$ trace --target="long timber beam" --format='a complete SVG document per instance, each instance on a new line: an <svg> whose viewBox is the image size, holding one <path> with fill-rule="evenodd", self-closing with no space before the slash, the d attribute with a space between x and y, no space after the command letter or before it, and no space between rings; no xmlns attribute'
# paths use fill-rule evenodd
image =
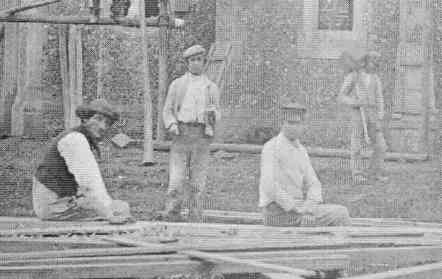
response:
<svg viewBox="0 0 442 279"><path fill-rule="evenodd" d="M117 21L110 18L100 18L94 22L90 17L78 16L40 16L32 15L34 16L24 15L17 15L13 16L0 16L0 22L4 22L27 23L33 23L56 24L71 24L94 25L121 26L128 27L140 27L140 23L139 20L130 18L122 19ZM150 17L145 19L145 23L147 27L160 27L158 17ZM178 28L183 26L185 22L180 19L175 19L174 22L170 22L168 25L169 28Z"/></svg>

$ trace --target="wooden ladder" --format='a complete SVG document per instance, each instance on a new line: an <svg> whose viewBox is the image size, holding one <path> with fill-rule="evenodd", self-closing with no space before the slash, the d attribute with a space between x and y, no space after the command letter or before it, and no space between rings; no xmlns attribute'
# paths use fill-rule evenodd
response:
<svg viewBox="0 0 442 279"><path fill-rule="evenodd" d="M215 42L211 47L208 54L208 60L204 70L207 75L212 81L216 83L221 91L224 86L224 81L226 74L226 69L230 66L231 60L231 56L232 46L231 42Z"/></svg>

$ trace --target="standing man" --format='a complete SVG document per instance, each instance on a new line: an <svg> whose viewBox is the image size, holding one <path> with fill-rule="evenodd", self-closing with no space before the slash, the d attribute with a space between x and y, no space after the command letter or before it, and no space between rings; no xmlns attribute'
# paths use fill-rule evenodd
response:
<svg viewBox="0 0 442 279"><path fill-rule="evenodd" d="M338 102L351 107L352 123L351 150L351 165L353 178L356 182L369 180L371 182L379 181L384 183L389 179L384 174L384 160L387 146L385 141L383 132L384 126L384 101L382 85L379 76L377 75L378 61L380 57L379 53L371 51L362 57L362 69L353 69L350 73L345 76L344 82L338 96ZM370 164L368 174L363 169L362 164L363 160L361 155L364 146L368 146L371 151Z"/></svg>
<svg viewBox="0 0 442 279"><path fill-rule="evenodd" d="M265 225L272 226L341 226L350 225L350 218L347 209L343 206L331 204L323 204L321 183L318 179L310 161L306 148L300 143L299 139L306 127L305 120L306 108L297 104L291 104L283 108L283 112L285 121L279 134L264 144L261 157L261 168L259 190L259 205L263 211Z"/></svg>
<svg viewBox="0 0 442 279"><path fill-rule="evenodd" d="M169 185L166 206L166 218L170 221L182 221L181 210L184 201L190 208L190 219L196 221L200 221L202 204L205 199L206 178L209 159L209 146L213 139L215 123L220 120L219 105L219 88L203 74L203 69L206 62L206 51L201 45L194 45L186 50L183 55L189 70L183 76L173 81L169 88L163 112L163 116L165 127L173 137L173 142L170 150L169 165Z"/></svg>
<svg viewBox="0 0 442 279"><path fill-rule="evenodd" d="M94 100L90 104L79 106L76 110L76 114L81 120L81 124L77 127L61 133L50 146L42 161L37 168L33 181L33 207L36 214L40 219L59 221L80 221L106 219L113 223L124 223L132 220L127 202L111 199L105 187L94 152L99 156L98 142L102 140L114 122L119 118L119 114L104 100Z"/></svg>

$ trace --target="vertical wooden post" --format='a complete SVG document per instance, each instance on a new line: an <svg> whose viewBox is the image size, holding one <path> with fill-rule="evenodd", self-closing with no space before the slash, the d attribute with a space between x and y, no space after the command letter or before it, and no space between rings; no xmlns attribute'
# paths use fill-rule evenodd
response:
<svg viewBox="0 0 442 279"><path fill-rule="evenodd" d="M96 89L97 99L101 99L104 98L103 89L103 81L104 61L104 53L103 55L104 50L103 49L104 45L102 41L103 41L104 38L103 29L101 26L97 28L99 41L98 44L98 59L96 67L97 67L97 87Z"/></svg>
<svg viewBox="0 0 442 279"><path fill-rule="evenodd" d="M25 133L25 112L34 114L39 111L41 107L42 79L42 69L43 47L47 39L47 32L42 24L21 24L17 33L18 39L18 52L19 50L18 60L17 91L11 113L11 135L16 136L23 136ZM47 8L41 8L23 12L25 15L42 14L47 14ZM37 130L32 122L31 129L27 131L28 135L33 135Z"/></svg>
<svg viewBox="0 0 442 279"><path fill-rule="evenodd" d="M164 126L162 112L164 105L165 98L167 93L168 79L168 59L169 37L168 23L170 15L168 9L170 6L169 0L160 0L160 6L159 39L159 85L158 104L157 111L158 115L157 120L157 140L165 140Z"/></svg>
<svg viewBox="0 0 442 279"><path fill-rule="evenodd" d="M16 94L17 90L18 55L18 39L19 30L18 32L19 24L17 23L6 23L4 26L4 50L3 71L3 75L0 86L1 87L0 98L0 136L6 135L10 135L11 131L11 111L13 100Z"/></svg>
<svg viewBox="0 0 442 279"><path fill-rule="evenodd" d="M81 32L77 26L69 25L59 31L59 41L60 61L63 96L63 102L65 129L71 128L79 124L80 122L79 118L75 115L75 110L82 102L82 83L83 79L82 74L82 55Z"/></svg>
<svg viewBox="0 0 442 279"><path fill-rule="evenodd" d="M145 3L143 0L139 2L140 29L142 37L142 55L143 63L144 85L144 134L143 157L143 166L154 165L153 154L152 124L152 104L150 84L150 74L148 62L148 42L146 33L145 18Z"/></svg>

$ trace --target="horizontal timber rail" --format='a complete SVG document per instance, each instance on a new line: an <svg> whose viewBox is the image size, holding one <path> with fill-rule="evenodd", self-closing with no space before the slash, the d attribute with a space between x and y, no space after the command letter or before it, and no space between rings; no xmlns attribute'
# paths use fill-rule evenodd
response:
<svg viewBox="0 0 442 279"><path fill-rule="evenodd" d="M211 151L217 151L236 152L257 154L261 153L263 145L243 144L233 144L213 143L209 146ZM350 158L350 150L342 149L337 149L317 147L307 147L310 156L315 157L329 157L346 158ZM411 162L422 161L426 161L430 158L427 154L415 153L405 153L387 152L385 160L390 161L402 161ZM154 143L154 149L158 151L169 151L171 143L169 142L160 142L158 141ZM138 146L142 146L143 141L137 139L134 143ZM362 158L368 158L370 154L366 153L362 153Z"/></svg>
<svg viewBox="0 0 442 279"><path fill-rule="evenodd" d="M116 21L111 18L99 18L98 20L94 20L90 17L80 16L42 16L32 15L34 16L26 15L16 15L12 16L0 16L0 22L33 23L58 24L71 24L94 25L100 25L132 27L140 27L140 23L138 19L127 18ZM160 26L158 17L150 17L145 19L145 23L147 27L158 27ZM178 28L184 26L185 22L180 19L176 19L168 24L170 28Z"/></svg>

